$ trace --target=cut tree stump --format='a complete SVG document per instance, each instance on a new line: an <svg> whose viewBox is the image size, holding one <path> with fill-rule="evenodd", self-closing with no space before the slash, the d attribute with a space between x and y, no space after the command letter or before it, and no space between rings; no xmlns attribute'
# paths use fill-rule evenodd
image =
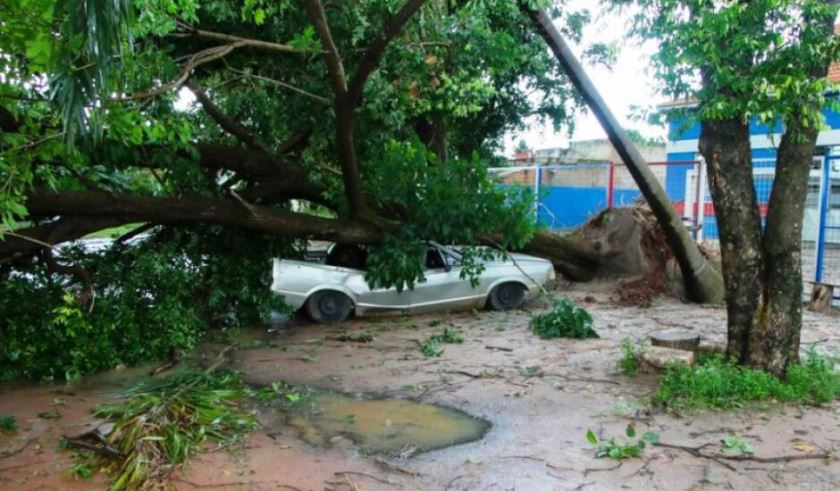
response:
<svg viewBox="0 0 840 491"><path fill-rule="evenodd" d="M697 351L700 345L700 336L691 332L679 331L656 332L650 336L651 342L653 346L693 352Z"/></svg>
<svg viewBox="0 0 840 491"><path fill-rule="evenodd" d="M698 350L694 353L698 356L705 356L722 355L726 353L726 343L722 342L703 339L701 341Z"/></svg>
<svg viewBox="0 0 840 491"><path fill-rule="evenodd" d="M831 307L834 295L834 285L814 282L812 286L811 298L809 306L809 310L816 312L824 312L830 309Z"/></svg>
<svg viewBox="0 0 840 491"><path fill-rule="evenodd" d="M640 359L642 372L651 373L663 370L673 364L689 366L694 364L695 360L695 356L693 352L684 350L655 346L650 346L641 353Z"/></svg>

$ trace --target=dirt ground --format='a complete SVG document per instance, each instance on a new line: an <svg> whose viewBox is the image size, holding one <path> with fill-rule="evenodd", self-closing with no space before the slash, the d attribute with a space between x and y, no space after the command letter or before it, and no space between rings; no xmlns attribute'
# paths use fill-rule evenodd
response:
<svg viewBox="0 0 840 491"><path fill-rule="evenodd" d="M736 433L753 445L757 457L766 458L824 452L840 456L840 402L821 408L772 405L752 411L675 415L647 410L637 401L653 390L657 377L649 375L630 379L615 373L624 338L641 339L658 330L689 329L709 339L723 341L726 315L722 309L687 305L668 298L656 300L651 308L618 307L610 300L615 283L571 285L555 291L589 308L602 339L541 341L527 329L531 314L548 307L544 301L533 301L523 310L510 313L481 312L358 320L335 326L301 324L281 329L265 343L235 351L232 362L250 383L267 384L278 380L352 393L404 398L454 407L493 424L482 440L407 457L363 455L348 438L334 437L326 448L310 446L273 410L261 414L263 426L235 448L195 456L173 482L178 489L287 490L567 490L660 489L664 490L761 489L834 490L840 488L840 462L836 458L787 462L717 461L693 456L681 450L661 447L648 448L641 458L620 462L596 458L584 435L590 429L602 437L620 436L631 420L639 431L657 431L664 443L697 446L709 443L717 451L721 437ZM18 434L0 442L0 489L101 489L108 484L102 479L74 480L66 475L70 457L57 448L61 435L74 435L94 425L87 412L126 377L110 380L105 375L73 387L0 387L0 414L15 414L22 427ZM803 344L814 343L821 352L840 352L840 316L805 314ZM446 350L439 358L424 358L416 342L440 331L445 326L463 333L465 343L441 345ZM366 344L337 341L334 337L344 333L374 333L376 341ZM62 417L46 420L36 414L57 409Z"/></svg>

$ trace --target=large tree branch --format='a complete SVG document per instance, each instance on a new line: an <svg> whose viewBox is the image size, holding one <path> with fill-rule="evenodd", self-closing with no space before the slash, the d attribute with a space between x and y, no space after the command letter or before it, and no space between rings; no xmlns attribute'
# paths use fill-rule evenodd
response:
<svg viewBox="0 0 840 491"><path fill-rule="evenodd" d="M150 222L165 225L177 225L212 224L256 232L271 233L293 238L325 240L342 243L360 244L379 243L382 238L382 230L373 224L328 219L255 205L245 208L235 201L221 198L181 197L157 197L97 192L39 192L29 196L26 205L31 215L37 217L48 217L67 214L98 219L115 218L124 222Z"/></svg>
<svg viewBox="0 0 840 491"><path fill-rule="evenodd" d="M422 7L426 0L408 0L389 22L385 25L380 34L370 42L348 88L348 102L354 107L358 106L361 102L364 87L371 74L378 68L385 50L389 42L400 33L405 25L418 10Z"/></svg>
<svg viewBox="0 0 840 491"><path fill-rule="evenodd" d="M230 134L250 148L266 153L270 153L269 149L254 135L244 127L224 113L196 83L189 81L185 84L193 93L207 114L225 131Z"/></svg>
<svg viewBox="0 0 840 491"><path fill-rule="evenodd" d="M343 63L339 54L331 33L322 4L320 0L304 0L306 5L310 20L314 27L324 48L325 59L336 98L342 97L347 91L346 78Z"/></svg>
<svg viewBox="0 0 840 491"><path fill-rule="evenodd" d="M59 220L22 229L15 230L15 236L6 236L0 243L0 263L29 255L47 247L43 243L51 246L83 237L88 234L107 228L118 226L127 222L118 217L114 216L94 218L73 216L71 213Z"/></svg>

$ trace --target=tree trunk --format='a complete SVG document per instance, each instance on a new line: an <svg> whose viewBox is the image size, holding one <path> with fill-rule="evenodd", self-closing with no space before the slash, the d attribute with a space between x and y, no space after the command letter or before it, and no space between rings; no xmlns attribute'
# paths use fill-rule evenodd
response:
<svg viewBox="0 0 840 491"><path fill-rule="evenodd" d="M33 217L40 218L60 216L65 217L47 224L14 231L16 235L0 240L0 264L35 253L47 244L53 245L78 239L92 232L133 222L144 222L175 226L214 224L230 228L276 234L291 238L314 239L353 244L379 244L383 237L383 230L380 226L364 221L335 220L238 202L231 199L191 197L157 197L89 191L78 191L33 193L27 200L27 207ZM548 259L569 279L577 281L590 281L599 267L599 258L589 243L548 232L538 232L523 251ZM490 240L491 245L501 240Z"/></svg>
<svg viewBox="0 0 840 491"><path fill-rule="evenodd" d="M807 195L807 186L819 128L814 123L807 128L801 127L799 115L794 115L787 125L779 146L775 177L767 215L763 243L765 266L764 304L753 326L747 363L752 366L759 367L781 377L785 376L788 364L799 362L800 339L802 318L803 292L801 262L801 247L804 206Z"/></svg>
<svg viewBox="0 0 840 491"><path fill-rule="evenodd" d="M544 11L531 9L526 2L520 0L520 7L531 19L537 30L547 43L573 83L606 131L611 142L623 160L662 228L668 243L673 252L682 272L688 298L696 302L718 302L723 298L724 287L721 275L708 263L677 214L662 186L623 129L614 117L578 61L554 26L551 20Z"/></svg>
<svg viewBox="0 0 840 491"><path fill-rule="evenodd" d="M718 225L723 274L726 290L726 300L728 320L728 357L740 363L746 363L748 357L749 335L752 323L760 305L763 292L763 257L759 210L753 182L752 158L748 125L739 119L702 122L699 149L706 160L710 187Z"/></svg>

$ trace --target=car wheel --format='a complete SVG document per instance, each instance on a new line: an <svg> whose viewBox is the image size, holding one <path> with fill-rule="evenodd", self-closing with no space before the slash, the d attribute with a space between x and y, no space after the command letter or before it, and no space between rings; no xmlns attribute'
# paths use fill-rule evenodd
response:
<svg viewBox="0 0 840 491"><path fill-rule="evenodd" d="M497 286L492 290L489 296L489 304L493 310L504 311L515 309L519 307L524 303L525 297L525 289L520 283L508 282Z"/></svg>
<svg viewBox="0 0 840 491"><path fill-rule="evenodd" d="M345 294L335 291L321 291L315 293L308 298L306 305L307 313L316 322L322 324L340 322L346 319L350 314L352 310L352 302Z"/></svg>

